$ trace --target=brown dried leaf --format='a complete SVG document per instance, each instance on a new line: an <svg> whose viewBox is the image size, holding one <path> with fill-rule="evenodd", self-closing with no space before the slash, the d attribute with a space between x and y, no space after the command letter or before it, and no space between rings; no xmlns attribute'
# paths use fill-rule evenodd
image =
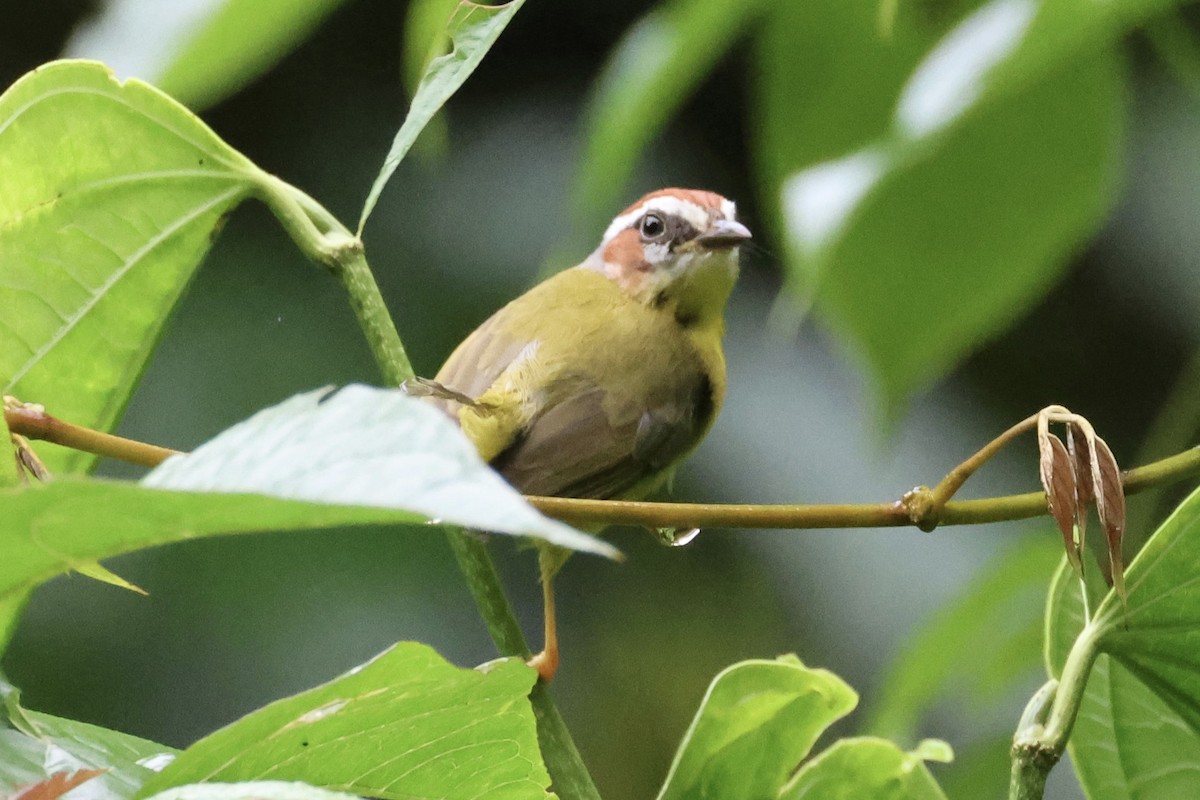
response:
<svg viewBox="0 0 1200 800"><path fill-rule="evenodd" d="M1112 575L1112 585L1121 598L1125 600L1124 569L1122 548L1126 522L1126 505L1121 472L1110 449L1103 439L1096 437L1096 468L1093 474L1094 489L1098 498L1103 497L1103 503L1098 500L1097 505L1100 521L1106 532L1110 568Z"/></svg>
<svg viewBox="0 0 1200 800"><path fill-rule="evenodd" d="M11 440L14 447L19 473L24 477L30 474L40 482L48 482L52 477L49 471L33 449L27 438L17 434L11 434Z"/></svg>
<svg viewBox="0 0 1200 800"><path fill-rule="evenodd" d="M45 780L41 781L16 792L9 800L55 800L71 790L88 781L103 774L108 770L101 769L83 769L72 773L66 771L55 773Z"/></svg>
<svg viewBox="0 0 1200 800"><path fill-rule="evenodd" d="M1078 510L1077 501L1076 478L1071 457L1061 439L1045 430L1039 430L1040 476L1047 498L1048 508L1055 519L1061 532L1067 557L1077 572L1081 572L1080 545L1076 542L1074 530Z"/></svg>
<svg viewBox="0 0 1200 800"><path fill-rule="evenodd" d="M1077 425L1067 424L1069 434L1067 444L1074 466L1076 478L1076 489L1078 538L1080 549L1084 547L1090 505L1094 503L1095 498L1090 478L1086 477L1092 474L1090 451L1085 432Z"/></svg>

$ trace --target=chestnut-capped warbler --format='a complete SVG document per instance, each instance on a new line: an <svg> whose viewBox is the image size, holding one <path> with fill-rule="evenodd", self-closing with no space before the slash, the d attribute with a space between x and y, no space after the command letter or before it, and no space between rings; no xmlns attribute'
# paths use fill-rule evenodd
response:
<svg viewBox="0 0 1200 800"><path fill-rule="evenodd" d="M672 188L649 193L613 219L597 248L580 264L550 277L492 315L458 346L434 379L434 398L458 423L486 460L523 494L606 499L640 499L661 486L710 428L726 393L726 371L722 345L725 306L738 273L738 249L752 234L736 217L735 203L713 192ZM545 599L545 648L531 662L546 681L553 676L559 661L551 581L569 553L559 548L539 543L539 561Z"/></svg>

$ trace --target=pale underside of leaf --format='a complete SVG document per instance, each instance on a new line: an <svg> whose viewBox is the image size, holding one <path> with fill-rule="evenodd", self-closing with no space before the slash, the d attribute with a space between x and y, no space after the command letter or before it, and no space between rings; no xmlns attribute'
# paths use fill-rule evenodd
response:
<svg viewBox="0 0 1200 800"><path fill-rule="evenodd" d="M407 510L437 521L498 533L536 537L566 548L615 557L618 551L601 540L541 516L480 459L475 448L435 406L407 396L404 392L354 385L335 391L321 390L298 395L239 424L189 454L170 459L143 479L146 486L191 491L254 492L290 499Z"/></svg>

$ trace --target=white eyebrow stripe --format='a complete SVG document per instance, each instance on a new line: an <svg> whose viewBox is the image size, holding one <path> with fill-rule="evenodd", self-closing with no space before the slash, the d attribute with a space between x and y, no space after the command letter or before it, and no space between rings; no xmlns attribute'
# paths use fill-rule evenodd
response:
<svg viewBox="0 0 1200 800"><path fill-rule="evenodd" d="M706 230L710 224L709 212L704 208L692 202L674 196L666 195L652 198L629 212L615 218L604 234L603 243L607 243L615 236L630 226L648 211L656 211L665 215L682 218L699 231ZM727 200L722 203L722 212L726 211L726 203L733 204Z"/></svg>

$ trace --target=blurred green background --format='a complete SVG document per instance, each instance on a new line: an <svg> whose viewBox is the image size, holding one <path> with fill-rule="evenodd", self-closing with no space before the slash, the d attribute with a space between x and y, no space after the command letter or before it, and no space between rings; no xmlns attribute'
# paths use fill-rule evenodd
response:
<svg viewBox="0 0 1200 800"><path fill-rule="evenodd" d="M729 313L730 391L723 417L674 485L676 499L751 502L862 502L894 499L916 484L933 483L958 461L1018 419L1053 402L1089 417L1124 463L1131 463L1200 337L1200 105L1137 33L1120 40L1116 61L1131 77L1119 101L1118 152L1104 223L1082 240L1061 277L1051 276L948 376L921 389L889 422L861 358L838 326L807 318L795 329L779 302L787 246L758 143L767 120L758 37L740 38L698 85L636 163L609 217L643 191L666 185L705 186L737 199L742 217L757 234ZM269 700L328 679L402 638L428 642L457 664L474 665L495 655L443 539L429 530L354 530L195 541L119 559L110 567L151 593L146 599L74 576L44 586L31 602L2 665L30 706L181 746ZM888 665L915 630L992 566L996 553L1058 538L1044 521L937 531L706 531L688 548L665 549L636 529L611 533L630 559L622 566L576 556L558 580L564 661L553 691L605 797L648 797L654 792L710 678L734 660L795 652L807 663L835 670L859 690L868 711L884 689ZM465 333L545 272L582 257L602 231L573 198L587 147L588 103L602 66L647 6L622 0L576 6L530 0L446 112L441 149L434 134L403 166L365 230L366 250L419 373L430 376ZM235 212L184 300L120 428L127 435L186 450L261 407L306 388L378 378L339 286L301 256L261 206ZM313 195L351 225L406 108L401 59L406 3L348 0L275 67L202 115L219 134L255 161ZM976 703L960 685L922 722L918 733L947 738L965 754L974 742L998 742L988 763L1004 762L1003 739L1041 678L1032 644L994 657L1011 660L1021 680ZM78 1L0 2L0 86L59 54L100 3ZM541 625L533 552L498 541L492 546L532 639ZM1038 478L1032 440L987 468L966 490L973 496L1033 489ZM930 24L948 28L972 3L915 2ZM1078 796L1062 768L1051 783L1056 797ZM70 51L112 58L100 45L76 39ZM136 471L105 464L100 474L134 476ZM813 128L800 96L791 112ZM139 39L152 50L157 28L146 28ZM1037 625L1034 606L1013 624ZM165 31L173 4L159 3ZM137 41L122 56L137 64ZM1048 547L1044 575L1056 564Z"/></svg>

